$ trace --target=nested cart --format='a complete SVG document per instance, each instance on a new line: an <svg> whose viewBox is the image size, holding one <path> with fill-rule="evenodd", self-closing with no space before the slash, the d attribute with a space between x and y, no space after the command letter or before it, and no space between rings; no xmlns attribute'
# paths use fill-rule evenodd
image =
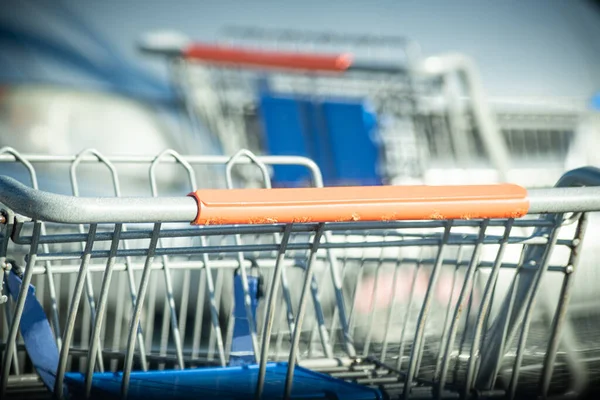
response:
<svg viewBox="0 0 600 400"><path fill-rule="evenodd" d="M475 64L463 54L449 54L422 58L415 43L402 38L355 35L315 34L285 31L278 34L245 29L231 36L236 40L206 43L151 34L141 44L142 51L166 58L174 84L188 108L191 118L218 138L226 154L233 154L242 147L259 154L307 156L320 166L326 183L330 185L351 184L367 185L424 181L433 171L461 169L462 175L471 174L481 182L488 180L505 181L512 164L507 144L496 123L496 115L490 108ZM298 184L308 177L304 171L282 167L275 170L274 183L283 185Z"/></svg>
<svg viewBox="0 0 600 400"><path fill-rule="evenodd" d="M499 398L532 395L579 395L594 385L594 376L569 330L568 302L589 212L600 210L600 171L591 167L570 172L552 189L527 190L517 185L324 187L320 171L312 161L298 157L257 157L247 150L230 157L190 157L167 151L155 157L105 157L92 150L70 157L22 155L12 149L1 149L0 162L23 165L29 180L0 176L2 211L2 331L1 398L42 394L73 398L139 397L274 398ZM272 189L270 165L300 165L311 172L313 188ZM40 189L35 166L63 165L71 178L73 193L67 196ZM122 197L119 176L127 164L146 167L151 194ZM79 168L104 168L115 196L85 197ZM181 195L161 196L157 182L158 170L166 164L183 169ZM199 189L194 168L204 165L218 166L229 189ZM262 173L264 188L233 188L232 170L250 166ZM509 290L497 291L498 281L506 270L511 274ZM556 282L550 301L542 295L545 281ZM486 276L482 291L473 283ZM95 187L99 184L99 174L93 173Z"/></svg>

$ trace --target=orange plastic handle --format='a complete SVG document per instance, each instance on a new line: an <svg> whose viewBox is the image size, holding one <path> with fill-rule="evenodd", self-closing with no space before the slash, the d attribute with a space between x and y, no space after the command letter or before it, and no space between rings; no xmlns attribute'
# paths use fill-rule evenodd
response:
<svg viewBox="0 0 600 400"><path fill-rule="evenodd" d="M519 218L527 213L529 206L526 189L520 186L509 184L461 186L398 186L267 189L199 190L189 194L197 200L198 214L192 225L252 224L319 222L413 220L501 218Z"/></svg>
<svg viewBox="0 0 600 400"><path fill-rule="evenodd" d="M252 50L239 48L202 44L192 44L183 50L183 57L190 60L196 60L209 63L218 64L226 64L241 65L250 67L273 68L312 71L319 71L342 72L347 70L352 64L352 57L347 54L340 54L336 55L280 52L257 50Z"/></svg>

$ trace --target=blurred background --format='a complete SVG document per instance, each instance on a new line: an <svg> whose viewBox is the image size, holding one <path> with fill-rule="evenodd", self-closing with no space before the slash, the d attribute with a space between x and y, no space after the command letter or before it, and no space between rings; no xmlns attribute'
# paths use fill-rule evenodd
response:
<svg viewBox="0 0 600 400"><path fill-rule="evenodd" d="M3 0L0 21L0 143L26 153L73 154L92 147L106 154L154 154L168 147L187 154L231 154L243 147L264 154L293 154L309 156L319 164L327 184L370 184L408 182L474 182L509 180L529 186L552 185L564 170L587 164L597 165L595 110L600 104L595 96L600 87L600 1L561 2L395 1L294 2L256 1L250 5L232 1L191 1L167 2L134 0L125 2L29 1ZM243 48L354 54L360 66L388 65L395 68L365 68L332 77L295 71L250 69L237 65L216 65L179 56L192 42L237 44ZM307 178L292 169L276 171L278 185L295 185Z"/></svg>

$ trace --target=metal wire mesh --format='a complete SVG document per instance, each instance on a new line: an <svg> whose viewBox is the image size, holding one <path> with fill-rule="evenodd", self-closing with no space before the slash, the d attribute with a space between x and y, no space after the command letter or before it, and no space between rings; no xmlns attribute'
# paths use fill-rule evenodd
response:
<svg viewBox="0 0 600 400"><path fill-rule="evenodd" d="M412 221L370 223L362 222L319 224L224 226L193 226L166 222L150 224L61 224L36 221L18 215L2 226L7 268L30 270L37 297L44 307L62 353L58 377L70 370L90 375L95 371L122 371L225 366L230 359L233 323L233 277L237 273L261 275L264 282L253 334L255 352L262 350L269 360L287 361L292 353L300 364L369 386L381 388L390 395L415 395L444 396L470 390L478 377L480 354L503 301L511 301L511 289L525 276L542 277L542 270L558 289L568 282L581 236L582 213L567 226L561 217L551 215L514 220ZM531 306L520 316L526 329L516 328L504 339L506 350L491 373L491 389L499 388L515 394L535 388L550 371L551 392L564 389L579 370L574 353L553 335L561 325L553 325L566 297L555 293L551 301L533 301L542 291L536 287L523 300ZM12 150L3 149L0 160L5 163L19 162L29 169L31 181L37 186L34 165L61 165L71 172L72 195L79 196L86 186L76 173L78 164L107 168L114 195L120 196L119 170L132 163L146 168L151 196L159 196L156 169L161 162L182 168L181 185L172 190L183 196L201 185L194 169L211 164L221 175L212 175L219 186L232 187L232 167L253 167L267 173L261 184L269 188L268 165L280 163L301 164L313 171L314 185L321 186L318 169L301 158L257 158L245 151L233 157L181 157L170 150L155 157L112 158L88 151L72 157L21 156ZM15 386L18 377L35 373L20 338L13 344L8 336L15 310L13 300L0 306L2 355L15 345L10 370L2 371ZM277 287L273 313L269 313L268 300ZM270 335L265 329L269 314L274 317ZM130 326L139 310L139 330ZM548 370L557 351L555 370ZM143 297L143 309L135 308Z"/></svg>
<svg viewBox="0 0 600 400"><path fill-rule="evenodd" d="M406 38L309 32L288 30L273 30L248 27L233 27L224 32L221 42L250 49L264 49L338 54L347 51L366 63L393 65L397 70L362 71L358 68L338 75L259 70L235 66L211 65L201 62L172 60L174 81L178 83L194 117L198 117L222 143L228 154L242 147L261 154L266 151L264 128L262 124L258 93L266 81L271 93L311 98L317 101L324 99L360 99L368 103L378 118L377 144L380 149L380 172L386 182L397 183L416 180L434 183L445 182L452 169L452 179L471 183L507 179L531 187L552 185L565 171L565 163L569 157L585 158L584 154L572 155L572 145L585 113L580 107L567 112L546 107L541 111L516 98L519 112L501 106L488 108L473 65L464 71L450 66L454 62L442 56L430 58L431 63L448 64L447 68L435 73L423 72L423 65L429 60L421 56L418 44ZM510 158L505 166L503 158Z"/></svg>

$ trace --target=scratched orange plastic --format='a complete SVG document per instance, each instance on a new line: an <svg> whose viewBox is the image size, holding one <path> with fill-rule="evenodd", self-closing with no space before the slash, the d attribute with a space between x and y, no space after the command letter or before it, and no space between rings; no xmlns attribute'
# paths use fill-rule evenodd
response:
<svg viewBox="0 0 600 400"><path fill-rule="evenodd" d="M501 185L465 186L399 186L269 189L199 190L190 194L198 202L198 214L192 224L201 225L290 223L315 222L372 221L411 220L501 218L519 218L527 213L529 206L526 189L512 184Z"/></svg>
<svg viewBox="0 0 600 400"><path fill-rule="evenodd" d="M249 67L274 68L314 71L342 72L348 69L352 63L351 55L345 54L331 55L265 51L261 50L251 50L238 48L201 44L193 44L184 50L183 54L184 58L197 60L209 63L242 65Z"/></svg>

